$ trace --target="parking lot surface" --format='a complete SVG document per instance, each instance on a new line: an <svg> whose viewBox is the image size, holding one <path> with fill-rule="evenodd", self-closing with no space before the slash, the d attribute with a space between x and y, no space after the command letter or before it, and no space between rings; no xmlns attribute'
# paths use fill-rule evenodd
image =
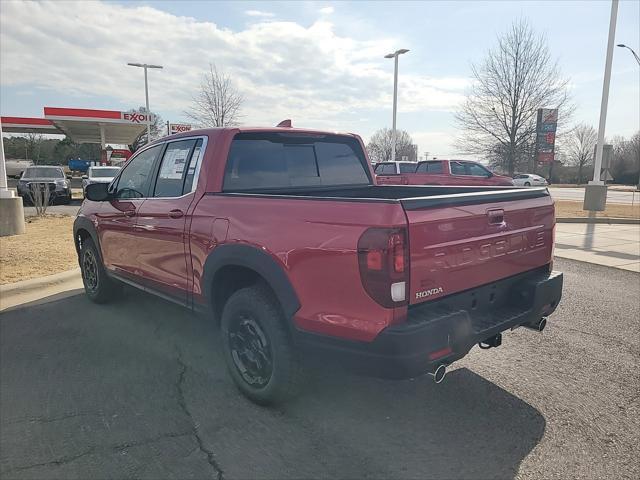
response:
<svg viewBox="0 0 640 480"><path fill-rule="evenodd" d="M555 267L565 272L564 300L542 335L521 328L505 335L502 346L485 352L475 348L467 358L455 364L442 385L435 385L428 377L404 381L389 381L353 376L334 368L314 368L300 397L283 407L267 409L252 405L237 392L225 372L214 322L142 293L131 291L119 302L102 306L93 305L82 295L2 313L0 317L0 474L2 478L377 478L639 478L640 408L639 388L640 274L557 258Z"/></svg>

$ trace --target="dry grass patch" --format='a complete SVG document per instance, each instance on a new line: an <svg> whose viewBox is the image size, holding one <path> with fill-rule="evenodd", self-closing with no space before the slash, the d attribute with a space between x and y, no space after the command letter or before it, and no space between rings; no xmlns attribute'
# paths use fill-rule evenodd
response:
<svg viewBox="0 0 640 480"><path fill-rule="evenodd" d="M77 258L73 240L72 228L74 220L72 216L48 215L42 218L34 217L26 218L26 234L7 237L0 237L0 284L6 284L61 272L78 267Z"/></svg>
<svg viewBox="0 0 640 480"><path fill-rule="evenodd" d="M596 217L609 218L640 218L640 204L633 205L613 204L607 204L605 212L596 212ZM588 217L592 212L582 210L583 202L560 200L556 200L555 204L556 208L556 216L565 218L576 217Z"/></svg>

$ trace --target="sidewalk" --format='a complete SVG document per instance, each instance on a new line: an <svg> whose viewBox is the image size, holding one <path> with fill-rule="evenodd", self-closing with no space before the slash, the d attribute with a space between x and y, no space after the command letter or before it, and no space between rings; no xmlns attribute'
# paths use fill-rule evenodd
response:
<svg viewBox="0 0 640 480"><path fill-rule="evenodd" d="M569 223L557 223L556 228L555 256L566 258L628 270L640 273L640 225L575 224Z"/></svg>

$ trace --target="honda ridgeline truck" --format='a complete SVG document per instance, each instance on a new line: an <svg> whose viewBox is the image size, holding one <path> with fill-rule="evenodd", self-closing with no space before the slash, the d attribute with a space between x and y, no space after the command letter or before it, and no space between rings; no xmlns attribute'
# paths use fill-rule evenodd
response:
<svg viewBox="0 0 640 480"><path fill-rule="evenodd" d="M357 135L280 127L206 129L165 137L136 152L110 184L90 184L73 228L86 295L97 304L114 298L123 282L209 315L221 324L221 343L231 377L246 396L260 404L278 403L291 395L299 381L302 361L315 354L327 355L378 376L405 378L428 374L441 381L449 364L465 356L476 343L487 349L501 344L501 332L521 326L540 331L561 298L563 274L553 271L554 204L546 188L376 185L361 139Z"/></svg>

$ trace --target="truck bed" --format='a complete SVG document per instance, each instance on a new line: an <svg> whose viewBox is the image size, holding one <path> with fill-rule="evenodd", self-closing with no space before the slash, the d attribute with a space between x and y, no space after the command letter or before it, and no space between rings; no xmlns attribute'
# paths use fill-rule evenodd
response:
<svg viewBox="0 0 640 480"><path fill-rule="evenodd" d="M320 187L299 189L293 188L288 189L284 188L231 192L223 193L229 195L244 195L253 196L258 195L293 198L344 200L349 201L366 201L401 202L405 210L412 210L433 207L519 200L549 196L549 192L546 187L534 188L526 188L491 186L482 186L466 187L462 186L382 185L369 185L371 186L341 187Z"/></svg>

